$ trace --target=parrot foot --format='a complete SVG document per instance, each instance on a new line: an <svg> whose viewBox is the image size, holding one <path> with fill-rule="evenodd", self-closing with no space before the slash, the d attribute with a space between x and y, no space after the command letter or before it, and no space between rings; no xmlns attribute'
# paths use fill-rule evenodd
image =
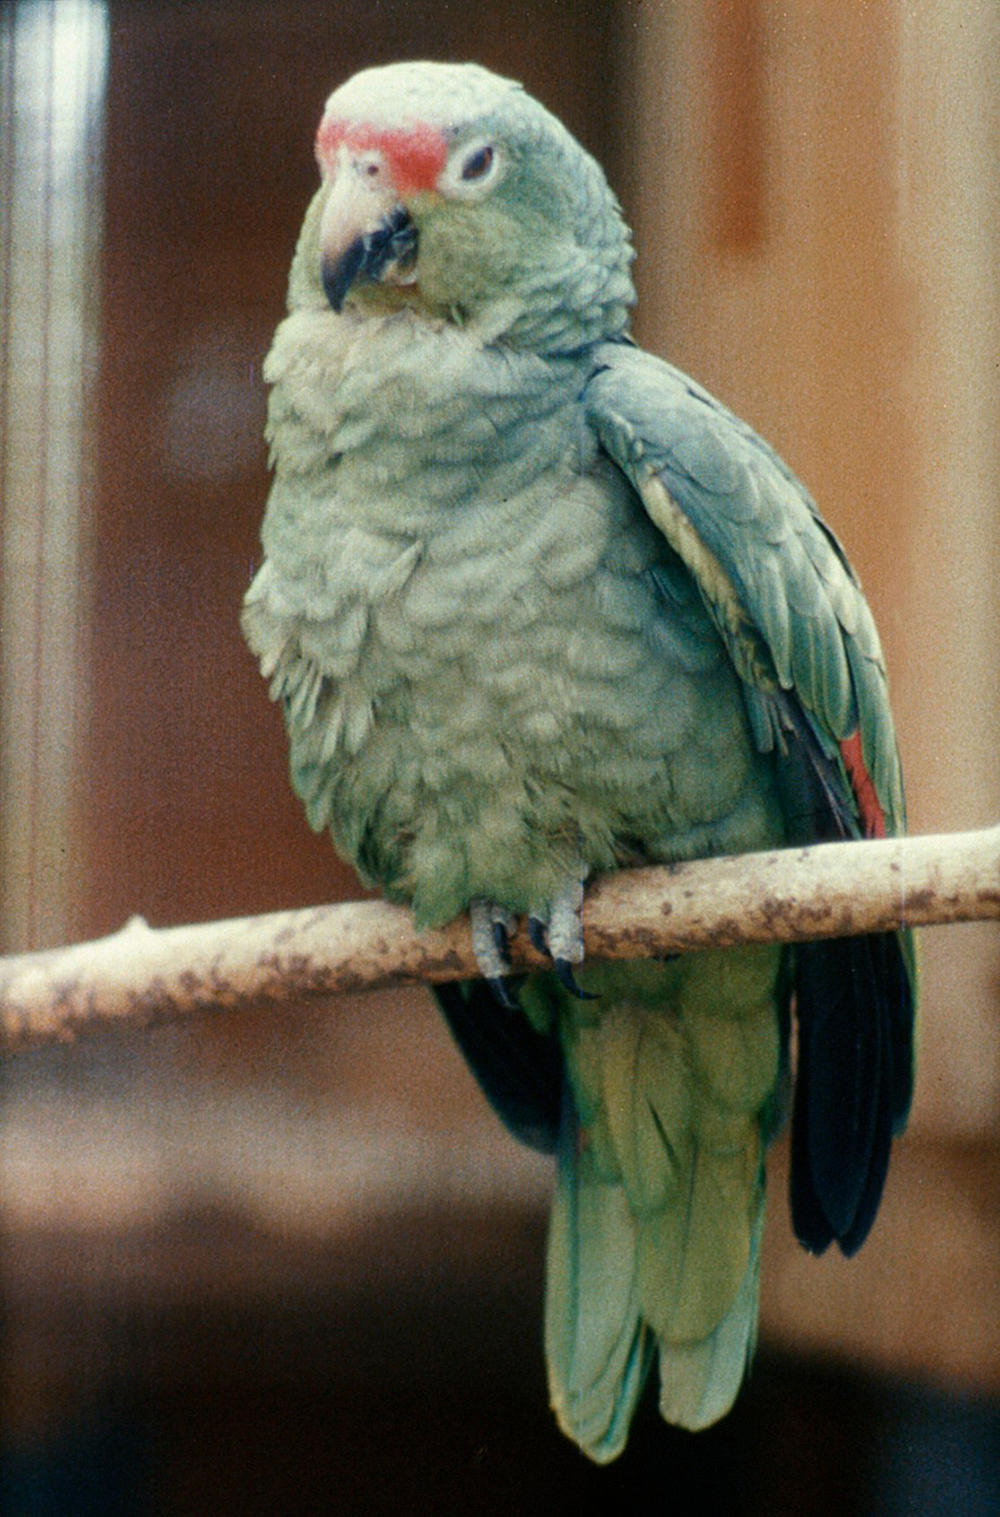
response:
<svg viewBox="0 0 1000 1517"><path fill-rule="evenodd" d="M470 904L471 931L473 950L480 971L496 1001L504 1008L510 1010L519 1010L519 1003L509 987L511 963L509 948L509 939L516 929L516 916L484 898L476 898Z"/></svg>
<svg viewBox="0 0 1000 1517"><path fill-rule="evenodd" d="M575 978L572 966L582 964L584 957L582 912L586 866L581 865L579 874L571 877L550 907L547 921L536 913L528 917L528 929L531 942L538 951L551 959L556 977L567 991L579 1000L597 999L596 995L581 988Z"/></svg>

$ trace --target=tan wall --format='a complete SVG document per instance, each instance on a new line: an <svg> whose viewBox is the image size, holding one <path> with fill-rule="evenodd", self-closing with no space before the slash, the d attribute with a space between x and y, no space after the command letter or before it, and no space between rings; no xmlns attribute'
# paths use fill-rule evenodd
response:
<svg viewBox="0 0 1000 1517"><path fill-rule="evenodd" d="M810 486L862 576L882 631L890 667L914 831L972 828L1000 816L1000 618L1000 460L998 456L998 101L994 63L1000 41L1000 11L990 3L911 5L749 0L703 5L630 7L637 92L634 178L627 186L637 230L641 339L706 382L774 442ZM996 1387L1000 1370L1000 1218L996 1192L1000 933L993 924L925 933L922 1056L912 1135L897 1152L876 1234L856 1261L811 1261L795 1248L782 1215L783 1154L771 1166L772 1216L764 1275L764 1330L805 1347Z"/></svg>
<svg viewBox="0 0 1000 1517"><path fill-rule="evenodd" d="M992 6L737 2L636 8L635 67L639 81L634 122L638 168L631 189L637 233L641 339L707 383L769 438L804 478L848 548L875 609L889 660L914 831L968 829L1000 816L1000 625L996 587L1000 573L997 333L997 98L989 63L1000 42L1000 13ZM992 924L925 934L924 1065L917 1106L919 1124L958 1134L982 1131L996 1121L1000 1084L997 1005L1000 935Z"/></svg>

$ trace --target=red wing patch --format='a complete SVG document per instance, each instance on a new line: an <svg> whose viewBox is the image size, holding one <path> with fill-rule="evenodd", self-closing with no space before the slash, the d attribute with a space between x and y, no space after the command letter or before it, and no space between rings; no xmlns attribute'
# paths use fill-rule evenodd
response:
<svg viewBox="0 0 1000 1517"><path fill-rule="evenodd" d="M887 833L884 812L879 800L873 781L864 763L860 728L851 737L841 742L840 751L851 783L866 837L873 838L884 838Z"/></svg>
<svg viewBox="0 0 1000 1517"><path fill-rule="evenodd" d="M447 144L442 132L432 127L419 124L407 129L378 127L364 123L352 124L324 118L320 125L316 141L316 154L321 163L332 168L339 148L344 142L354 152L376 151L382 154L388 165L396 188L401 196L418 191L435 189L447 157Z"/></svg>

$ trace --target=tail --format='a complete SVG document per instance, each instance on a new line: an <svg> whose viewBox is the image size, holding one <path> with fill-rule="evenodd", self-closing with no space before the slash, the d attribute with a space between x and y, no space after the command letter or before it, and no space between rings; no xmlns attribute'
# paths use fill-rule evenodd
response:
<svg viewBox="0 0 1000 1517"><path fill-rule="evenodd" d="M546 1312L546 1347L552 1403L561 1426L596 1462L607 1462L621 1451L643 1385L658 1350L662 1415L672 1423L697 1431L724 1416L736 1398L755 1345L764 1211L762 1109L777 1079L780 1060L773 997L766 997L751 1014L681 1017L635 1005L604 1006L598 1019L564 1014L564 1044L573 1092L565 1097L558 1151L558 1184L549 1233Z"/></svg>
<svg viewBox="0 0 1000 1517"><path fill-rule="evenodd" d="M559 1145L558 1187L552 1211L548 1241L545 1340L551 1402L561 1427L595 1461L606 1464L621 1452L653 1358L655 1339L641 1316L635 1226L623 1188L587 1173L591 1166L580 1150L581 1132L568 1090Z"/></svg>
<svg viewBox="0 0 1000 1517"><path fill-rule="evenodd" d="M868 1235L878 1208L888 1168L892 1138L904 1129L912 1095L915 1002L913 948L907 934L885 934L799 945L796 951L796 1002L799 1028L798 1061L792 1131L791 1208L795 1234L810 1251L820 1254L834 1239L847 1257L856 1253Z"/></svg>

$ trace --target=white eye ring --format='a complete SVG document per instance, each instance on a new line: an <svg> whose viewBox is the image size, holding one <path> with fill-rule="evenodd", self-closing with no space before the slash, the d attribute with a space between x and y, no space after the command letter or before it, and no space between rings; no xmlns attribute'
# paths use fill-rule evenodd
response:
<svg viewBox="0 0 1000 1517"><path fill-rule="evenodd" d="M495 184L505 168L504 156L495 141L490 138L468 140L458 146L451 155L441 177L441 187L451 194L461 198L473 198Z"/></svg>

